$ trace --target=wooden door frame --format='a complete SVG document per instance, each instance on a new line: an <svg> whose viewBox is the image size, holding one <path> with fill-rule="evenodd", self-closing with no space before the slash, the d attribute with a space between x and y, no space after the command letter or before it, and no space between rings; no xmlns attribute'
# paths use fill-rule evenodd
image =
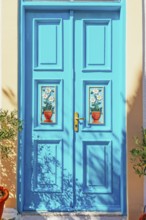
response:
<svg viewBox="0 0 146 220"><path fill-rule="evenodd" d="M121 21L122 28L121 35L122 43L121 48L123 48L121 57L124 57L122 60L122 69L121 71L125 74L121 81L121 86L125 92L125 78L126 72L125 63L125 38L126 32L125 23L126 25L125 19L126 15L125 4L126 6L125 0L121 0L120 2L66 2L44 2L34 1L28 2L21 0L19 2L19 33L19 38L18 42L19 52L19 63L18 70L19 68L18 79L18 96L19 102L18 106L19 110L19 117L24 119L24 128L19 136L18 145L18 159L17 166L18 164L17 177L17 208L20 213L24 212L23 211L23 207L24 191L23 193L24 185L24 178L23 174L24 166L24 158L23 158L25 146L24 142L25 138L25 16L26 12L39 9L39 11L48 10L77 10L102 11L100 10L109 11L115 11L120 12L121 16ZM122 171L123 189L121 193L122 207L122 214L125 215L126 213L126 200L127 202L126 195L126 146L123 150L123 157L125 160L123 163L123 167ZM126 135L126 120L123 123L123 129ZM122 110L124 116L126 117L126 111L124 106ZM125 147L126 145L126 139L125 141ZM126 92L123 93L126 94Z"/></svg>

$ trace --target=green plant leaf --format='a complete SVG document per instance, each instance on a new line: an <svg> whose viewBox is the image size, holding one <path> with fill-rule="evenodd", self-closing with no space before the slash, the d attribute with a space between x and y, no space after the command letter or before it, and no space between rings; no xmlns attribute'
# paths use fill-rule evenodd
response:
<svg viewBox="0 0 146 220"><path fill-rule="evenodd" d="M7 110L0 109L0 151L2 158L7 157L12 151L12 149L13 147L14 149L17 138L17 136L19 131L22 131L23 125L22 127L22 122L17 116L17 111L12 111L10 112Z"/></svg>
<svg viewBox="0 0 146 220"><path fill-rule="evenodd" d="M138 137L134 137L134 139L135 147L130 150L130 155L131 155L130 159L133 165L133 168L136 174L140 175L138 176L146 175L146 129L142 128L142 135L141 139Z"/></svg>

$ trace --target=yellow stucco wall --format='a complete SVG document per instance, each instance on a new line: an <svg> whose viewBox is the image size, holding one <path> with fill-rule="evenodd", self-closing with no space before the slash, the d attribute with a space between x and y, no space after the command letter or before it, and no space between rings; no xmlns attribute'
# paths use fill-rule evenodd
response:
<svg viewBox="0 0 146 220"><path fill-rule="evenodd" d="M1 0L1 22L2 24L0 28L1 28L2 52L1 50L2 56L2 64L1 68L2 76L2 107L13 110L13 109L17 109L17 90L18 58L18 23L18 0ZM0 184L7 186L10 191L10 198L11 199L7 200L7 205L10 207L16 207L16 159L11 157L10 156L7 162L7 166L6 167L6 162L3 161L2 167L1 165L0 168Z"/></svg>
<svg viewBox="0 0 146 220"><path fill-rule="evenodd" d="M130 149L133 145L133 137L141 132L141 127L143 123L142 120L142 1L134 0L127 0L127 24L126 28L127 33L126 50L127 50L126 57L126 67L127 65L126 72L127 105L127 157L128 161L127 168L127 177L128 181L127 185L128 195L127 193L129 220L138 220L138 214L141 210L143 205L143 193L144 195L143 186L143 178L139 178L133 171L131 164L129 162L129 157L128 153Z"/></svg>
<svg viewBox="0 0 146 220"><path fill-rule="evenodd" d="M133 145L133 136L139 134L140 134L140 129L142 125L142 0L127 0L126 6L127 10L127 16L126 29L127 33L126 48L126 82L127 96L126 100L127 106L127 191L128 213L128 220L137 220L138 216L141 211L143 204L143 178L140 178L134 174L131 164L129 162L129 156L128 152ZM2 34L2 107L12 109L17 107L17 83L18 61L18 0L2 0L2 13L1 17L2 21L2 28L1 26ZM11 190L11 198L7 201L7 206L12 207L16 207L16 198L15 194L16 186L16 162L11 158L9 162L9 165L5 170L5 166L2 166L0 171L1 173L1 180L0 184L6 183L7 187Z"/></svg>

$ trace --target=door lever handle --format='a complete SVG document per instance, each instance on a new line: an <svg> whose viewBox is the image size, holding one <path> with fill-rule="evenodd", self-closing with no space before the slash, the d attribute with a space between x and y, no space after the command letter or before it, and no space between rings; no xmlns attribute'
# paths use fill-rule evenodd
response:
<svg viewBox="0 0 146 220"><path fill-rule="evenodd" d="M76 118L76 120L85 120L85 118Z"/></svg>
<svg viewBox="0 0 146 220"><path fill-rule="evenodd" d="M74 114L74 131L77 132L78 132L79 126L79 120L85 120L85 118L79 118L79 114L80 113L76 112Z"/></svg>

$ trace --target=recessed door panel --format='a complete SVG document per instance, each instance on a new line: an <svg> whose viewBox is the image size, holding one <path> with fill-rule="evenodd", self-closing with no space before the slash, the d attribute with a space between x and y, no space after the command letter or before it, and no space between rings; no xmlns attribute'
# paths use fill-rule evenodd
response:
<svg viewBox="0 0 146 220"><path fill-rule="evenodd" d="M37 140L39 141L34 141L34 146L33 171L32 176L33 174L32 183L32 191L35 192L62 192L62 169L63 165L62 156L63 151L62 147L62 140L52 140L42 141Z"/></svg>
<svg viewBox="0 0 146 220"><path fill-rule="evenodd" d="M88 19L83 20L83 70L86 71L110 71L111 69L111 61L112 57L111 44L111 20L90 18Z"/></svg>
<svg viewBox="0 0 146 220"><path fill-rule="evenodd" d="M34 68L40 70L40 69L45 70L53 70L62 69L62 60L63 56L62 49L63 45L62 44L62 34L63 30L62 19L54 18L55 19L47 18L39 18L33 20L33 39L34 45L33 52Z"/></svg>
<svg viewBox="0 0 146 220"><path fill-rule="evenodd" d="M113 155L112 148L112 143L109 141L83 141L83 155L84 159L83 166L83 192L86 193L92 193L90 194L96 193L100 193L98 194L105 193L112 193L112 178L111 180L112 174L112 153Z"/></svg>

